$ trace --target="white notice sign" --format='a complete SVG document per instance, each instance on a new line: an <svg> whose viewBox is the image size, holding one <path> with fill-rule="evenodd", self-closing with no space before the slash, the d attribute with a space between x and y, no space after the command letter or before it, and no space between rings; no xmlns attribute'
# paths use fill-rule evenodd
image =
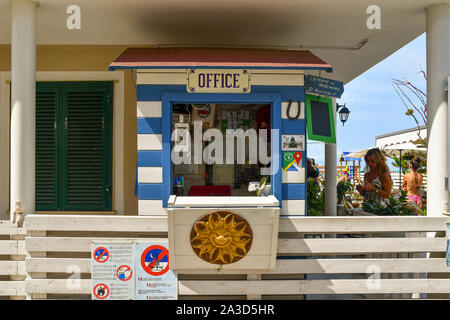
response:
<svg viewBox="0 0 450 320"><path fill-rule="evenodd" d="M170 269L168 243L166 242L157 243L141 242L137 242L135 248L136 282L136 291L135 300L176 300L178 297L177 275L174 271Z"/></svg>
<svg viewBox="0 0 450 320"><path fill-rule="evenodd" d="M92 300L129 300L134 298L134 259L133 255L134 251L134 247L132 242L91 242L92 280Z"/></svg>

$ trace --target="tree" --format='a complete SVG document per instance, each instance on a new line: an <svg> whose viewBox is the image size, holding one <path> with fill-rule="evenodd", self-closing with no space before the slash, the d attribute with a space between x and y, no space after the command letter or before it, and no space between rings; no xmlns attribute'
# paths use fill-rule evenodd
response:
<svg viewBox="0 0 450 320"><path fill-rule="evenodd" d="M415 85L406 79L404 80L393 79L392 82L395 91L399 97L403 104L406 109L406 115L411 116L414 120L418 128L422 125L427 125L427 93L420 89ZM420 131L419 129L418 137L424 147L427 147L427 139L420 136ZM423 76L426 81L427 77L426 73L422 69L420 72Z"/></svg>

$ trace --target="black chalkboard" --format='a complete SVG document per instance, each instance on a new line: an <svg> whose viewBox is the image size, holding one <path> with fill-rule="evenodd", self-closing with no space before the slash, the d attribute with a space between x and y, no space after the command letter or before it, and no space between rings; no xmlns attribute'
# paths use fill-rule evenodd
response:
<svg viewBox="0 0 450 320"><path fill-rule="evenodd" d="M310 95L307 95L306 98L307 117L308 135L308 139L326 142L329 143L336 143L335 133L334 118L334 113L332 103L332 99L326 97L322 97Z"/></svg>
<svg viewBox="0 0 450 320"><path fill-rule="evenodd" d="M315 135L331 137L331 133L329 113L329 104L326 102L322 102L311 100L311 115L312 133Z"/></svg>

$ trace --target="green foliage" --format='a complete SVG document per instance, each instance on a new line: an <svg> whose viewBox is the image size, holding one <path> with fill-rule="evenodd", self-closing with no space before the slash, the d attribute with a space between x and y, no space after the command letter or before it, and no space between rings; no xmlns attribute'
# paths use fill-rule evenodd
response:
<svg viewBox="0 0 450 320"><path fill-rule="evenodd" d="M401 158L401 163L402 173L404 174L408 171L409 167L409 161L415 158L416 154L408 152L404 154L403 154ZM417 171L417 172L422 173L426 173L427 167L427 161L421 157L421 166ZM395 161L391 163L394 167L399 168L400 166L400 157L396 156L391 157Z"/></svg>
<svg viewBox="0 0 450 320"><path fill-rule="evenodd" d="M347 194L352 192L354 187L350 181L339 181L337 184L337 202L341 204L343 199Z"/></svg>
<svg viewBox="0 0 450 320"><path fill-rule="evenodd" d="M403 190L400 195L392 195L388 200L387 204L382 204L378 202L374 201L365 201L362 205L362 209L367 212L377 215L385 215L389 216L394 215L402 216L413 215L417 215L411 208L407 206L407 201L406 199L407 191Z"/></svg>
<svg viewBox="0 0 450 320"><path fill-rule="evenodd" d="M314 179L307 179L307 215L310 216L318 216L323 215L324 211L324 192L320 190L319 186L318 185L315 181Z"/></svg>

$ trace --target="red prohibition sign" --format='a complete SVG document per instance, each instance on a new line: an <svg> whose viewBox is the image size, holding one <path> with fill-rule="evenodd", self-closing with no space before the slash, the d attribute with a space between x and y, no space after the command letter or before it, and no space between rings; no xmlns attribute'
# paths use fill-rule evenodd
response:
<svg viewBox="0 0 450 320"><path fill-rule="evenodd" d="M166 273L169 269L169 253L168 249L162 246L158 245L154 245L145 249L141 256L141 265L145 272L151 275L156 276L162 275Z"/></svg>
<svg viewBox="0 0 450 320"><path fill-rule="evenodd" d="M109 251L104 247L97 247L94 251L93 256L94 254L94 258L98 263L102 263L106 262L109 258Z"/></svg>
<svg viewBox="0 0 450 320"><path fill-rule="evenodd" d="M107 298L109 295L110 291L109 287L105 284L104 283L100 283L96 285L93 290L93 293L95 297L102 300Z"/></svg>
<svg viewBox="0 0 450 320"><path fill-rule="evenodd" d="M127 281L131 279L133 273L130 266L126 265L122 265L117 268L116 273L117 278L122 281ZM128 276L127 274L126 276L126 272L129 272Z"/></svg>

